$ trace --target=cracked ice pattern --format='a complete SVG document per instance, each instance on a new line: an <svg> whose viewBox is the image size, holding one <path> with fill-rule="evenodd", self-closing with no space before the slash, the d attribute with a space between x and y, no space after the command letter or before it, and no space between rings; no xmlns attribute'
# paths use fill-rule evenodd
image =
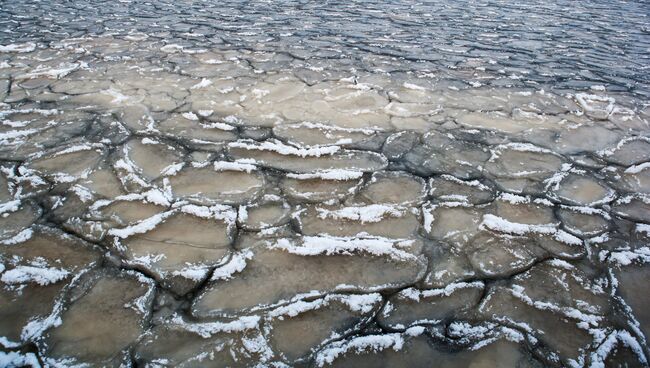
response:
<svg viewBox="0 0 650 368"><path fill-rule="evenodd" d="M138 2L46 3L24 0L1 5L0 32L0 366L116 366L175 367L238 366L455 367L478 366L557 367L648 366L650 246L650 153L648 56L649 42L646 4L615 3L420 3L404 1L389 5L378 3Z"/></svg>

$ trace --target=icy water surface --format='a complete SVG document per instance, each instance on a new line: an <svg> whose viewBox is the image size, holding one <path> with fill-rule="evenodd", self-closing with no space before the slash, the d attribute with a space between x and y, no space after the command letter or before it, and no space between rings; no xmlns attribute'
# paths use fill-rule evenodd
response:
<svg viewBox="0 0 650 368"><path fill-rule="evenodd" d="M405 0L387 4L372 2L4 1L0 11L0 366L213 367L267 366L272 367L629 367L648 366L650 247L650 31L648 2L451 2L419 3Z"/></svg>

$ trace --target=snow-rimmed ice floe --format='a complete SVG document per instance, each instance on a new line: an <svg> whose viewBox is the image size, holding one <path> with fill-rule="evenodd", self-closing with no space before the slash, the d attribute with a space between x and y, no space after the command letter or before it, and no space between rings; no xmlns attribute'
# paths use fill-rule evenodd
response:
<svg viewBox="0 0 650 368"><path fill-rule="evenodd" d="M363 176L363 172L354 170L333 169L331 170L322 170L310 173L299 174L289 173L288 172L287 177L296 179L305 180L311 179L332 180L342 181L349 180L359 179Z"/></svg>
<svg viewBox="0 0 650 368"><path fill-rule="evenodd" d="M259 316L244 316L229 322L208 322L194 323L187 322L180 316L176 315L169 320L172 325L178 326L186 330L197 334L204 338L208 338L215 334L222 332L241 332L247 330L259 328L260 318Z"/></svg>
<svg viewBox="0 0 650 368"><path fill-rule="evenodd" d="M366 253L378 256L387 255L399 259L412 259L416 258L413 254L403 249L409 249L415 241L406 239L392 239L380 237L338 237L322 235L323 236L304 236L295 240L291 239L280 239L267 245L273 249L281 249L293 254L308 256L341 254L342 255L353 255L358 252Z"/></svg>
<svg viewBox="0 0 650 368"><path fill-rule="evenodd" d="M578 238L558 228L558 224L543 224L539 225L531 224L525 224L512 222L498 216L491 214L485 214L481 223L480 226L487 229L508 234L518 235L541 234L552 235L554 239L560 242L571 245L581 245L582 241Z"/></svg>
<svg viewBox="0 0 650 368"><path fill-rule="evenodd" d="M334 218L332 219L359 221L362 223L372 223L379 222L387 216L394 217L401 217L407 209L394 206L382 204L370 204L372 205L353 207L345 207L332 210L324 208L317 208L318 215L321 219Z"/></svg>
<svg viewBox="0 0 650 368"><path fill-rule="evenodd" d="M0 280L6 284L21 284L31 282L44 286L58 282L68 277L70 273L67 270L53 267L20 266L19 266L16 267L1 274Z"/></svg>
<svg viewBox="0 0 650 368"><path fill-rule="evenodd" d="M316 364L320 367L333 363L339 356L349 353L358 353L366 351L379 351L387 349L392 349L396 351L401 350L404 346L405 341L403 335L399 333L394 333L390 334L374 335L361 336L333 343L319 352L316 357ZM413 327L405 331L404 335L411 336L418 336L425 332L423 327Z"/></svg>
<svg viewBox="0 0 650 368"><path fill-rule="evenodd" d="M332 301L336 300L348 306L352 311L364 313L370 312L382 299L381 295L377 293L372 293L368 294L330 294L322 298L310 301L299 300L272 310L267 314L269 317L281 319L294 317L307 311L318 309L329 304Z"/></svg>
<svg viewBox="0 0 650 368"><path fill-rule="evenodd" d="M25 53L33 51L36 49L36 44L32 42L27 42L29 43L19 44L14 44L0 45L0 52L5 53L9 53L13 52L18 53Z"/></svg>
<svg viewBox="0 0 650 368"><path fill-rule="evenodd" d="M261 143L254 141L241 141L228 143L229 147L242 148L248 150L272 151L282 155L289 155L303 157L317 157L330 155L337 152L341 149L340 146L331 146L307 148L302 148L288 145L276 140L277 141L265 141Z"/></svg>

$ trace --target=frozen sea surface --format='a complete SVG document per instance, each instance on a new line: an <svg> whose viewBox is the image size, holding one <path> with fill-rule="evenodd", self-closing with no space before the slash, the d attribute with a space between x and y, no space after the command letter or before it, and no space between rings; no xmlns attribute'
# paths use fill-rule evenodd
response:
<svg viewBox="0 0 650 368"><path fill-rule="evenodd" d="M0 3L0 366L213 367L432 367L634 367L649 365L650 304L650 30L648 2L393 2L304 2L125 1L17 1Z"/></svg>

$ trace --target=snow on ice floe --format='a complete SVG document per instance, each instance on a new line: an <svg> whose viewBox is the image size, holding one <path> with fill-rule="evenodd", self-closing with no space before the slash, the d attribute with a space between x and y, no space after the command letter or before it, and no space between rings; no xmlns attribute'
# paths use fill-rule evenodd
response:
<svg viewBox="0 0 650 368"><path fill-rule="evenodd" d="M334 180L342 180L340 181L355 179L359 179L364 173L360 171L337 169L332 170L327 170L319 171L312 173L297 174L289 173L287 175L288 178L301 179L311 179Z"/></svg>
<svg viewBox="0 0 650 368"><path fill-rule="evenodd" d="M280 354L290 360L303 360L324 345L354 330L368 321L377 310L382 300L381 295L376 293L361 295L355 295L332 294L312 301L297 301L269 311L266 315L269 322L268 334L270 343ZM309 329L309 333L305 335L304 330L293 328L296 317L302 319Z"/></svg>
<svg viewBox="0 0 650 368"><path fill-rule="evenodd" d="M415 46L375 32L372 28L397 19L376 16L365 34L346 44L335 38L306 40L296 31L274 28L294 22L285 12L238 15L226 12L202 23L201 5L163 16L146 4L129 4L129 11L151 10L126 30L99 31L120 19L122 3L117 2L110 22L100 22L104 12L96 11L88 34L71 30L89 19L69 21L66 13L44 7L56 21L46 43L30 30L31 19L16 18L25 4L9 3L8 21L21 25L24 36L8 39L0 47L0 298L0 365L283 366L419 366L427 361L446 366L569 366L648 365L648 297L642 291L648 278L650 223L650 163L645 85L626 58L640 56L636 49L604 56L588 46L580 51L600 64L584 65L574 77L563 50L582 34L551 35L553 54L527 30L517 30L528 39L503 42L502 31L475 33L470 26L463 45L435 44L425 56ZM425 29L416 24L404 31L424 37L437 27L430 21ZM407 11L429 21L429 5L416 4ZM314 4L317 11L309 21L317 25L329 16ZM599 40L610 49L620 49L617 39ZM439 11L457 19L453 5ZM221 38L209 29L216 18ZM241 30L248 21L264 28ZM629 29L640 29L628 13ZM189 19L193 29L177 25ZM553 55L540 64L539 55ZM551 5L545 18L558 10Z"/></svg>
<svg viewBox="0 0 650 368"><path fill-rule="evenodd" d="M73 362L92 362L96 364L121 364L125 359L124 352L144 331L145 321L150 314L154 284L152 280L134 272L121 275L110 273L95 273L87 275L87 283L77 286L77 292L85 292L65 310L60 312L58 324L46 332L40 347L48 353L47 364L69 364ZM100 343L91 337L99 331L105 336L110 336L109 342ZM113 323L118 320L129 322L127 327L115 329ZM81 328L95 319L92 330ZM77 340L84 341L80 346Z"/></svg>
<svg viewBox="0 0 650 368"><path fill-rule="evenodd" d="M28 236L5 246L0 254L0 259L3 265L3 270L0 274L1 292L3 299L8 301L0 309L3 320L0 335L10 345L20 345L22 341L39 338L43 331L58 321L54 313L61 308L61 293L71 286L72 282L100 262L101 253L99 249L55 229L39 226Z"/></svg>
<svg viewBox="0 0 650 368"><path fill-rule="evenodd" d="M312 156L313 157L319 157L323 155L329 155L338 151L340 147L336 145L326 147L310 148L299 148L281 143L282 142L265 141L264 143L258 144L254 142L233 142L229 144L230 147L241 148L248 150L270 151L275 152L281 155L294 155L302 157Z"/></svg>
<svg viewBox="0 0 650 368"><path fill-rule="evenodd" d="M250 158L256 161L259 165L279 170L301 174L306 174L316 171L323 171L338 170L371 172L383 169L387 166L386 160L382 155L372 152L352 150L344 150L337 146L333 146L306 148L300 148L276 142L270 142L266 144L243 142L234 142L229 144L228 151L234 159Z"/></svg>
<svg viewBox="0 0 650 368"><path fill-rule="evenodd" d="M226 280L220 279L216 280L198 297L193 306L193 313L198 316L223 314L230 315L242 310L253 310L278 304L309 295L321 295L334 291L374 291L400 284L412 282L420 277L424 264L420 259L410 254L405 257L395 258L385 254L384 249L391 252L388 244L381 246L382 252L377 251L360 256L353 256L344 252L350 250L349 242L338 241L335 245L342 243L343 254L337 251L327 254L320 250L316 253L306 248L311 254L301 255L283 249L285 245L291 249L291 242L280 241L279 245L262 243L250 249L253 253L240 273ZM254 287L256 291L241 298L228 300L222 297L242 287ZM378 240L366 240L360 244L367 247L377 247ZM281 270L280 277L275 277L273 282L261 281ZM311 268L318 265L320 273L312 273ZM340 271L351 268L355 269L354 273ZM403 267L408 264L408 268Z"/></svg>
<svg viewBox="0 0 650 368"><path fill-rule="evenodd" d="M116 237L115 244L124 256L127 264L143 268L150 272L176 292L183 294L207 278L211 269L225 262L230 252L229 246L232 241L232 234L236 215L234 210L227 207L223 208L216 206L211 208L193 205L184 205L176 211L164 212L143 220L136 224L122 229L111 229L108 234ZM193 235L185 234L180 236L173 233L178 226L194 229Z"/></svg>
<svg viewBox="0 0 650 368"><path fill-rule="evenodd" d="M355 252L365 252L376 255L388 255L398 258L405 258L414 257L411 253L398 249L401 248L409 248L413 242L408 240L400 239L395 240L378 237L360 237L356 238L321 236L308 236L300 239L300 243L294 244L290 239L281 239L271 245L271 248L284 250L290 253L300 255L318 255L323 254L327 255L338 254L352 254Z"/></svg>
<svg viewBox="0 0 650 368"><path fill-rule="evenodd" d="M36 47L36 44L31 42L27 42L29 43L19 44L14 44L0 45L0 52L7 53L11 52L20 53L24 53L34 51Z"/></svg>
<svg viewBox="0 0 650 368"><path fill-rule="evenodd" d="M389 328L397 329L416 324L423 325L429 324L433 325L443 321L462 317L463 313L477 305L485 287L482 282L460 282L451 284L441 289L430 289L420 290L412 288L405 289L396 294L388 300L378 318L380 324Z"/></svg>

